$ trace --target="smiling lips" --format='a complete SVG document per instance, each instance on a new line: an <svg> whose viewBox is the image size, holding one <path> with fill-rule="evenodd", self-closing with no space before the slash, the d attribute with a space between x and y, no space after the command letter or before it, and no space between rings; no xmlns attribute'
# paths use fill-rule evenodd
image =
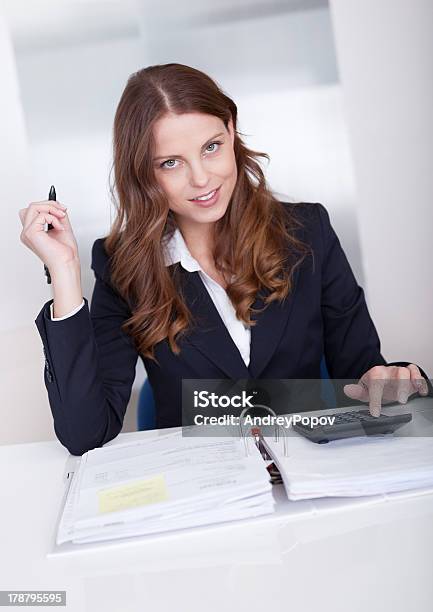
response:
<svg viewBox="0 0 433 612"><path fill-rule="evenodd" d="M190 199L190 201L206 201L212 199L212 198L218 190L220 187L217 188L207 193L197 197L197 198Z"/></svg>

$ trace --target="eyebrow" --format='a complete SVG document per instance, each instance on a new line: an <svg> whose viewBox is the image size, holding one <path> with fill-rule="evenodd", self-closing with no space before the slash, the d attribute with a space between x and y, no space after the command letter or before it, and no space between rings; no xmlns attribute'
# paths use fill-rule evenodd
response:
<svg viewBox="0 0 433 612"><path fill-rule="evenodd" d="M174 158L183 158L183 156L178 154L172 154L174 155L159 156L155 157L153 161L156 161L160 159L164 159L166 160ZM202 148L206 146L208 143L216 138L224 135L224 132L221 132L217 134L208 139L202 146Z"/></svg>

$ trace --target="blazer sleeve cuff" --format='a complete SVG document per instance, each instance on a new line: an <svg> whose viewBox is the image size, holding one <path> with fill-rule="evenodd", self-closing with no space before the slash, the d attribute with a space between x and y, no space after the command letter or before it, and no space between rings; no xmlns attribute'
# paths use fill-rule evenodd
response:
<svg viewBox="0 0 433 612"><path fill-rule="evenodd" d="M65 318L60 321L53 321L51 317L51 308L53 300L46 302L39 313L35 320L38 331L42 340L44 353L46 361L46 371L49 379L53 378L58 385L59 396L60 390L66 381L61 381L57 380L59 368L56 368L56 364L64 365L70 356L76 355L82 349L89 345L89 337L91 338L93 332L88 302L86 298L82 298L84 303L80 309L73 315ZM63 371L64 367L59 369Z"/></svg>
<svg viewBox="0 0 433 612"><path fill-rule="evenodd" d="M83 299L80 305L65 315L61 317L54 317L53 306L53 302L51 302L50 307L50 312L51 320L54 321L61 321L72 316L78 312L84 305L85 304L84 299Z"/></svg>

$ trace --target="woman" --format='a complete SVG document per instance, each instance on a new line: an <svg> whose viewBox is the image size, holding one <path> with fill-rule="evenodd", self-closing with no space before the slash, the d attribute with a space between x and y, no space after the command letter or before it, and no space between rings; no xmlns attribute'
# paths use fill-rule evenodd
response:
<svg viewBox="0 0 433 612"><path fill-rule="evenodd" d="M108 237L94 241L91 264L96 278L90 309L82 295L78 249L65 207L57 202L35 202L19 212L23 227L21 239L50 268L54 298L45 304L36 320L46 356L45 378L57 436L72 454L81 454L114 438L121 429L139 354L143 360L155 397L158 428L181 425L181 379L320 378L320 361L324 353L331 378L360 379L358 384L346 385L345 392L352 399L370 402L372 414L379 414L382 399L406 402L410 394L430 392L418 366L403 361L388 365L380 352L380 343L364 299L322 204L282 204L271 193L257 159L268 155L247 149L237 131L237 107L212 79L198 70L177 63L149 67L130 76L117 109L114 125L114 167L117 216ZM387 395L385 381L398 380L398 389ZM54 225L50 232L43 231L46 223Z"/></svg>

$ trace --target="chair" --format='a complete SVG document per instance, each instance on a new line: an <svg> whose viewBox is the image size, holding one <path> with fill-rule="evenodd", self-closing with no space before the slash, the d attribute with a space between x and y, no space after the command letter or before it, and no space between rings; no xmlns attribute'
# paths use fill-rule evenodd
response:
<svg viewBox="0 0 433 612"><path fill-rule="evenodd" d="M141 389L138 402L137 413L137 430L150 430L156 428L156 414L154 398L152 389L148 379L146 379ZM322 385L321 396L327 407L332 408L336 406L336 400L334 388L329 376L324 355L320 364L320 374L322 381Z"/></svg>
<svg viewBox="0 0 433 612"><path fill-rule="evenodd" d="M321 398L325 403L328 408L335 408L337 404L334 386L330 378L326 363L324 355L323 355L320 364L320 375L322 380L321 391Z"/></svg>
<svg viewBox="0 0 433 612"><path fill-rule="evenodd" d="M156 428L156 414L154 398L152 388L147 377L140 391L137 409L137 430L150 430Z"/></svg>

